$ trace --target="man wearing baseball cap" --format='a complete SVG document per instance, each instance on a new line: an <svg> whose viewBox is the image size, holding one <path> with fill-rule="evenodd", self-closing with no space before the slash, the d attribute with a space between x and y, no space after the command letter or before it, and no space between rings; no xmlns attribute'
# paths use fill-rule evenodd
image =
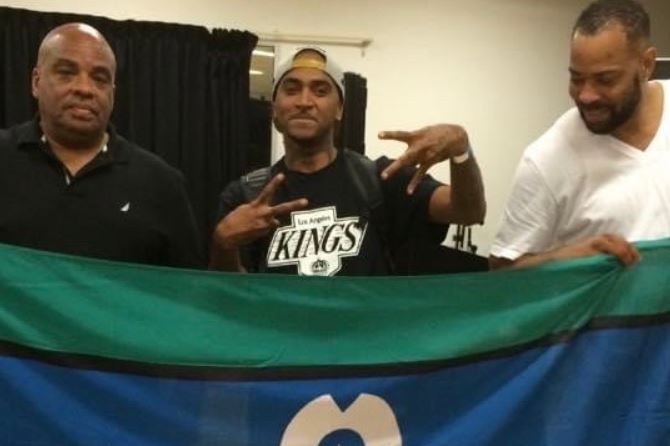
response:
<svg viewBox="0 0 670 446"><path fill-rule="evenodd" d="M222 193L220 203L220 221L214 231L210 267L221 270L308 275L385 275L394 272L394 255L412 233L418 229L445 235L448 223L467 224L482 223L486 211L480 172L469 145L467 134L460 126L445 124L431 126L412 132L381 132L379 138L400 140L408 145L406 152L394 161L384 157L374 161L354 152L334 148L334 134L342 115L346 95L342 69L320 48L308 47L297 50L278 70L273 90L273 122L284 138L285 156L271 167L253 172L229 184ZM442 184L425 174L431 166L448 158L451 164L452 186Z"/></svg>

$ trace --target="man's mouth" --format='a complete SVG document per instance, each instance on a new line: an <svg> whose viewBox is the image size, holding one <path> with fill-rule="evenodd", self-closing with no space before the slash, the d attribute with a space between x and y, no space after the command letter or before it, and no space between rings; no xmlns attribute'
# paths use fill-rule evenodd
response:
<svg viewBox="0 0 670 446"><path fill-rule="evenodd" d="M67 111L68 110L76 117L87 119L97 116L97 112L92 107L84 105L77 104L73 104L66 107Z"/></svg>
<svg viewBox="0 0 670 446"><path fill-rule="evenodd" d="M610 111L607 107L582 107L581 110L584 117L589 121L594 120L600 120L609 117Z"/></svg>
<svg viewBox="0 0 670 446"><path fill-rule="evenodd" d="M290 118L290 121L303 121L316 122L316 120L314 117L306 115L297 115Z"/></svg>

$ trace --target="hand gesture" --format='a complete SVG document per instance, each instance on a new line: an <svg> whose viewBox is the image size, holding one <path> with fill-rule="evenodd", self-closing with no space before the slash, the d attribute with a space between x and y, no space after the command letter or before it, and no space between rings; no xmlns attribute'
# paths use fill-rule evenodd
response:
<svg viewBox="0 0 670 446"><path fill-rule="evenodd" d="M450 158L466 153L469 146L468 136L466 132L461 126L448 124L439 124L412 131L384 131L379 133L379 138L386 140L396 140L407 144L407 150L381 173L383 179L389 178L402 168L408 166L416 166L417 170L409 183L407 190L408 194L412 194L431 166Z"/></svg>
<svg viewBox="0 0 670 446"><path fill-rule="evenodd" d="M256 199L248 203L240 205L219 222L214 232L214 240L222 249L235 249L252 242L274 230L279 224L279 217L304 208L308 205L308 200L304 198L278 204L272 205L273 198L279 186L285 179L284 175L280 173L274 177L263 189Z"/></svg>

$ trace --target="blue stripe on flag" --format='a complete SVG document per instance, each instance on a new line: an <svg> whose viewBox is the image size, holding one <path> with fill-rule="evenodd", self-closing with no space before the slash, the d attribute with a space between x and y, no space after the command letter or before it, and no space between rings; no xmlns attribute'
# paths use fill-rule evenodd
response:
<svg viewBox="0 0 670 446"><path fill-rule="evenodd" d="M175 445L282 445L282 437L293 419L291 432L320 439L316 444L362 444L372 436L395 435L387 417L394 419L404 445L571 445L608 446L619 444L642 446L670 445L670 325L630 329L606 329L583 334L569 343L533 349L507 358L483 361L430 373L393 377L237 382L166 379L51 366L37 361L5 357L0 359L0 444L9 446L96 445L156 446ZM345 413L365 404L362 414L349 421ZM321 396L310 415L305 406ZM305 424L293 418L304 408ZM328 432L335 424L337 432Z"/></svg>

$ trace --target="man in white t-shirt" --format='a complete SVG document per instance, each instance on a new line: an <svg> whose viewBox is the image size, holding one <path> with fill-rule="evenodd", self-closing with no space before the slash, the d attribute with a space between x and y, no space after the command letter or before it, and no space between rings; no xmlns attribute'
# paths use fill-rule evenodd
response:
<svg viewBox="0 0 670 446"><path fill-rule="evenodd" d="M554 260L566 259L603 253L613 255L626 265L636 262L640 254L630 242L670 237L670 112L663 113L665 106L670 107L670 81L649 81L655 67L656 50L651 44L649 18L643 7L633 0L599 0L589 5L581 14L573 30L571 44L569 93L577 105L561 116L549 130L527 148L518 167L512 192L503 216L502 225L492 246L490 261L492 267L531 266Z"/></svg>

